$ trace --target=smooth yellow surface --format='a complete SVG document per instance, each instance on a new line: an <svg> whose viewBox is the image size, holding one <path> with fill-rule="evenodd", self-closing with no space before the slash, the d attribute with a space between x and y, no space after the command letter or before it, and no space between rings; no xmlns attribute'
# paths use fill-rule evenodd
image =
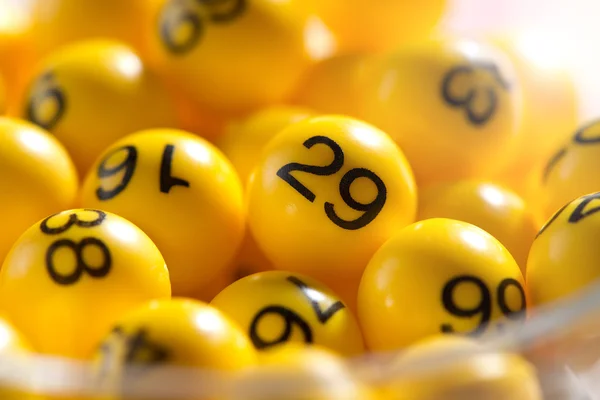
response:
<svg viewBox="0 0 600 400"><path fill-rule="evenodd" d="M215 2L201 2L193 0L162 0L159 14L154 25L154 31L151 38L157 64L179 88L197 103L219 110L246 110L279 102L289 96L303 71L315 60L328 56L334 49L327 30L319 19L311 18L301 11L302 2L298 0L234 0Z"/></svg>
<svg viewBox="0 0 600 400"><path fill-rule="evenodd" d="M386 400L402 399L423 400L446 398L451 399L495 399L542 400L540 384L534 367L521 357L515 354L486 352L475 343L462 338L450 337L437 337L420 342L401 355L394 364L394 368L403 368L404 373L392 378L383 392Z"/></svg>
<svg viewBox="0 0 600 400"><path fill-rule="evenodd" d="M262 150L270 140L286 127L294 123L315 115L314 111L304 108L281 105L275 105L260 110L241 120L235 120L229 123L223 136L219 140L217 144L234 166L243 184L246 185L251 172L258 163Z"/></svg>
<svg viewBox="0 0 600 400"><path fill-rule="evenodd" d="M116 215L96 210L77 209L62 212L46 218L30 227L19 239L5 259L0 275L0 308L31 342L35 349L42 353L77 358L87 358L91 356L95 347L114 321L129 309L149 300L170 297L171 291L168 270L158 249L142 231L130 222Z"/></svg>
<svg viewBox="0 0 600 400"><path fill-rule="evenodd" d="M139 51L144 50L150 31L150 27L158 8L158 0L64 0L33 0L33 8L31 12L32 34L35 49L38 54L43 56L66 44L92 38L107 38L120 40L134 47Z"/></svg>
<svg viewBox="0 0 600 400"><path fill-rule="evenodd" d="M425 337L438 333L450 333L469 334L476 337L510 327L524 321L526 304L524 280L518 266L508 251L495 239L483 230L465 222L441 218L418 222L407 227L392 238L373 256L362 277L358 295L358 315L367 347L374 351L399 349L407 346ZM503 320L497 324L493 322L505 316L511 320Z"/></svg>
<svg viewBox="0 0 600 400"><path fill-rule="evenodd" d="M526 188L529 184L527 171L536 167L538 163L545 161L557 147L566 142L578 126L578 100L574 81L564 64L564 60L557 60L556 54L546 54L548 47L537 43L521 43L517 40L505 38L493 41L510 57L522 86L523 98L523 115L522 132L516 144L517 149L513 155L512 161L501 175L502 181L516 188Z"/></svg>
<svg viewBox="0 0 600 400"><path fill-rule="evenodd" d="M308 4L314 4L316 10L331 28L339 43L340 51L344 52L357 50L382 51L394 50L401 45L429 35L445 11L446 0L430 0L418 2L399 0L310 0Z"/></svg>
<svg viewBox="0 0 600 400"><path fill-rule="evenodd" d="M389 133L403 150L412 166L419 186L439 181L486 177L503 166L514 149L513 145L520 132L522 101L520 85L509 62L502 54L487 46L475 41L447 39L436 39L419 43L393 53L379 64L379 70L373 73L364 93L364 119Z"/></svg>
<svg viewBox="0 0 600 400"><path fill-rule="evenodd" d="M505 187L484 181L460 181L456 182L434 185L419 191L419 203L418 220L440 217L460 220L477 226L489 233L501 242L516 260L522 271L525 270L529 249L540 227L537 223L534 216L521 197Z"/></svg>
<svg viewBox="0 0 600 400"><path fill-rule="evenodd" d="M82 204L87 207L96 207L116 213L132 221L148 234L160 249L169 267L174 294L192 296L221 273L225 273L227 265L233 260L244 234L244 212L242 187L233 167L220 151L203 139L183 131L171 129L155 129L135 133L124 138L111 146L99 157L85 180L82 195ZM126 163L127 157L134 154L134 148L137 161ZM98 189L112 193L108 196L99 196ZM171 158L170 169L167 160L169 146Z"/></svg>
<svg viewBox="0 0 600 400"><path fill-rule="evenodd" d="M369 400L374 398L370 391L352 375L344 360L334 353L318 346L308 347L296 344L290 344L283 347L261 354L259 367L249 370L239 375L235 391L231 397L235 400L278 400L282 399L299 400Z"/></svg>
<svg viewBox="0 0 600 400"><path fill-rule="evenodd" d="M414 220L416 209L416 190L411 170L402 152L385 133L368 124L348 118L335 116L323 116L305 120L287 128L272 140L265 150L249 188L249 224L257 243L277 269L307 274L325 282L356 277L361 274L371 256L388 238ZM283 167L299 167L294 163L316 166L314 172L327 175L319 175L294 170L288 173L315 195L313 203L289 183L278 175ZM369 170L372 177L362 177L350 182L353 173ZM351 203L344 202L340 189L349 191ZM378 190L376 177L383 183L385 190ZM354 221L350 227L337 220ZM337 156L333 154L335 145L339 147ZM343 151L343 164L339 153Z"/></svg>
<svg viewBox="0 0 600 400"><path fill-rule="evenodd" d="M320 345L331 349L345 356L360 355L364 350L362 336L356 319L336 294L323 284L307 276L281 271L269 271L255 274L241 279L226 288L213 299L211 304L227 314L242 327L259 350L267 350L289 343L295 342Z"/></svg>
<svg viewBox="0 0 600 400"><path fill-rule="evenodd" d="M236 371L257 363L256 352L248 339L238 326L221 312L205 303L189 299L177 298L172 300L162 300L152 301L139 307L123 316L114 325L111 331L104 339L96 354L96 358L101 371L109 376L118 377L125 367L145 367L143 377L133 380L129 389L143 389L145 383L153 382L153 368L164 366L192 367L215 371Z"/></svg>
<svg viewBox="0 0 600 400"><path fill-rule="evenodd" d="M551 302L572 294L595 282L600 276L597 266L597 261L600 256L600 249L597 245L597 232L600 232L600 214L596 213L600 210L600 193L593 193L578 198L566 204L553 215L544 226L533 243L528 259L526 276L531 300L534 305L540 305Z"/></svg>
<svg viewBox="0 0 600 400"><path fill-rule="evenodd" d="M600 167L600 120L596 120L582 127L572 135L570 140L557 147L552 155L547 158L540 175L539 204L547 219L563 205L580 196L597 191L600 187L600 177L595 173Z"/></svg>
<svg viewBox="0 0 600 400"><path fill-rule="evenodd" d="M0 261L2 261L15 241L31 224L48 215L74 206L78 189L78 179L76 170L64 147L53 137L43 130L27 122L11 118L1 117L0 122L0 206L0 220L4 221L0 236Z"/></svg>
<svg viewBox="0 0 600 400"><path fill-rule="evenodd" d="M342 114L357 118L362 117L362 103L367 80L374 71L374 66L378 59L374 55L357 53L339 55L323 60L315 65L305 73L293 96L294 103L309 107L322 113Z"/></svg>
<svg viewBox="0 0 600 400"><path fill-rule="evenodd" d="M18 99L22 96L25 87L27 77L31 70L35 61L32 46L30 9L29 2L25 2L10 0L0 0L0 8L2 12L0 16L0 75L4 78L4 82L6 91L6 103L11 111L17 106Z"/></svg>
<svg viewBox="0 0 600 400"><path fill-rule="evenodd" d="M12 324L2 317L0 319L0 357L4 363L9 363L15 361L19 362L16 368L26 365L24 362L28 361L28 357L34 356L33 350L27 341L15 328ZM0 386L0 397L4 400L38 400L39 398L31 394L28 394L18 389L28 389L24 387L10 387L16 382L4 381ZM25 380L20 380L21 384Z"/></svg>
<svg viewBox="0 0 600 400"><path fill-rule="evenodd" d="M175 126L176 122L173 107L165 89L155 74L146 69L140 58L128 47L117 42L102 39L73 44L55 53L42 62L19 109L19 115L34 122L47 129L63 143L71 155L81 175L84 176L96 157L113 142L130 133L147 128Z"/></svg>

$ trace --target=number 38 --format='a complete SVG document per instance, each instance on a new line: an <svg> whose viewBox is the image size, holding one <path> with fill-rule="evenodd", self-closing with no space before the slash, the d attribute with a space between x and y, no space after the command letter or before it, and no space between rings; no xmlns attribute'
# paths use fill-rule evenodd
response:
<svg viewBox="0 0 600 400"><path fill-rule="evenodd" d="M348 171L341 179L339 186L339 192L346 205L355 210L365 212L362 216L354 220L345 220L338 216L333 203L325 202L324 207L325 213L330 220L338 226L347 230L358 230L372 222L379 214L385 205L387 197L387 188L381 178L373 172L365 168L355 168ZM285 165L278 170L277 175L291 186L307 200L312 203L316 200L316 195L291 174L294 170L320 176L328 176L333 175L340 171L344 164L344 153L341 147L333 140L324 136L315 136L306 140L303 144L308 150L319 144L328 146L334 154L333 162L326 166L314 166L294 162ZM370 203L362 203L353 198L350 192L351 185L359 178L365 178L371 180L377 188L376 198Z"/></svg>

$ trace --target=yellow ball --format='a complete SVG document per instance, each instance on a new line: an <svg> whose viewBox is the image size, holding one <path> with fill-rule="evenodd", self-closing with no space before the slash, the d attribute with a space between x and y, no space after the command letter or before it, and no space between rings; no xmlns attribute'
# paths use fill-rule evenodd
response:
<svg viewBox="0 0 600 400"><path fill-rule="evenodd" d="M168 270L159 251L150 239L137 227L123 218L103 211L90 209L75 209L49 216L28 229L15 244L6 258L0 273L0 307L31 342L35 349L43 353L79 358L91 357L94 348L107 330L123 312L146 301L159 298L168 298L171 293Z"/></svg>
<svg viewBox="0 0 600 400"><path fill-rule="evenodd" d="M207 372L214 371L237 371L253 365L257 362L256 352L249 340L236 324L216 309L204 303L188 299L180 299L151 301L126 314L116 322L111 331L103 340L95 356L98 367L98 377L106 382L117 381L121 378L127 378L127 390L133 393L146 390L145 396L149 397L147 385L168 375L161 374L161 367L190 367L203 369ZM134 374L133 370L128 375L126 368L143 368L143 374Z"/></svg>
<svg viewBox="0 0 600 400"><path fill-rule="evenodd" d="M344 52L360 50L375 51L386 51L393 50L398 46L429 35L445 11L446 0L429 0L422 2L415 2L392 0L380 0L376 1L360 0L312 0L317 11L333 31L339 43L340 51Z"/></svg>
<svg viewBox="0 0 600 400"><path fill-rule="evenodd" d="M518 137L521 120L522 97L520 87L509 62L497 51L478 42L447 39L421 42L390 55L381 63L365 88L364 101L364 118L390 134L405 153L413 168L417 182L422 186L437 181L485 177L502 166L513 147L514 140Z"/></svg>
<svg viewBox="0 0 600 400"><path fill-rule="evenodd" d="M534 305L540 305L557 300L572 294L595 282L600 276L597 265L600 254L596 239L596 232L600 231L600 201L600 191L580 197L566 204L555 213L546 223L539 232L531 248L527 264L527 272L526 276L531 300Z"/></svg>
<svg viewBox="0 0 600 400"><path fill-rule="evenodd" d="M144 50L151 24L158 7L158 0L88 0L84 1L76 0L34 0L31 15L33 43L36 51L39 55L44 55L62 46L74 42L94 38L107 38L120 40L134 47L139 51Z"/></svg>
<svg viewBox="0 0 600 400"><path fill-rule="evenodd" d="M137 130L162 126L175 126L175 115L166 91L156 75L146 69L140 58L128 47L117 42L100 40L73 44L53 54L40 65L19 110L19 115L47 129L61 141L70 153L79 171L84 176L93 161L103 150L116 140Z"/></svg>
<svg viewBox="0 0 600 400"><path fill-rule="evenodd" d="M529 250L539 228L533 213L529 209L523 199L505 187L483 181L458 181L458 182L439 184L428 187L419 192L419 205L418 220L440 217L464 221L475 225L489 233L501 242L516 260L522 271L525 270Z"/></svg>
<svg viewBox="0 0 600 400"><path fill-rule="evenodd" d="M597 191L600 187L600 179L595 172L600 168L600 119L582 127L576 132L569 141L564 143L562 147L557 148L555 152L548 158L540 175L539 203L547 218L566 203L580 196Z"/></svg>
<svg viewBox="0 0 600 400"><path fill-rule="evenodd" d="M78 179L76 170L64 147L53 137L45 131L24 121L4 117L0 117L0 170L0 220L4 221L0 236L0 262L4 259L10 248L22 233L32 224L51 213L57 212L74 206L78 190Z"/></svg>
<svg viewBox="0 0 600 400"><path fill-rule="evenodd" d="M274 138L266 148L249 187L249 224L257 243L277 269L303 273L328 282L354 278L361 274L371 256L393 234L414 220L416 209L415 186L411 170L402 152L385 133L370 125L350 118L334 116L324 116L308 119L290 126Z"/></svg>
<svg viewBox="0 0 600 400"><path fill-rule="evenodd" d="M456 399L461 398L469 399L473 398L531 400L542 400L540 384L534 367L517 354L486 352L477 344L463 338L449 337L436 337L421 341L401 355L390 370L390 381L384 391L384 399L401 399L430 400L444 398ZM392 375L394 369L403 370L404 374Z"/></svg>
<svg viewBox="0 0 600 400"><path fill-rule="evenodd" d="M258 367L244 372L239 375L231 397L232 400L279 400L283 399L298 400L369 400L374 398L371 392L353 376L349 368L339 356L327 350L317 346L307 347L295 344L291 344L265 353L260 358L260 363Z"/></svg>
<svg viewBox="0 0 600 400"><path fill-rule="evenodd" d="M250 0L204 1L188 0L162 0L162 5L156 20L152 37L156 61L174 83L195 102L216 110L242 111L282 101L290 94L305 68L317 59L327 56L334 49L326 39L328 34L322 24L312 22L304 13L299 11L301 1Z"/></svg>
<svg viewBox="0 0 600 400"><path fill-rule="evenodd" d="M346 356L359 355L365 350L358 322L342 301L331 290L321 283L303 275L280 271L272 271L255 274L241 279L226 288L213 299L211 304L227 314L246 331L257 349L263 350L290 343L296 342L324 346Z"/></svg>
<svg viewBox="0 0 600 400"><path fill-rule="evenodd" d="M225 273L227 265L232 261L243 238L244 230L244 211L242 187L233 167L220 151L203 139L183 131L168 129L155 129L135 133L125 137L108 148L95 163L85 180L82 192L82 204L86 207L95 207L116 213L130 220L147 233L160 249L169 267L174 294L191 296L221 273Z"/></svg>
<svg viewBox="0 0 600 400"><path fill-rule="evenodd" d="M485 231L465 222L448 219L437 218L418 222L407 227L387 242L374 256L369 263L361 280L358 296L358 315L367 347L374 351L398 349L409 345L423 338L437 333L467 335L474 337L496 332L522 322L526 316L526 298L524 280L519 267L504 246ZM507 318L496 324L499 318Z"/></svg>
<svg viewBox="0 0 600 400"><path fill-rule="evenodd" d="M323 60L315 65L305 73L293 96L294 103L309 107L322 113L341 114L357 118L362 118L362 103L366 85L370 76L373 72L378 59L370 54L352 53L339 55Z"/></svg>
<svg viewBox="0 0 600 400"><path fill-rule="evenodd" d="M219 140L217 145L229 159L235 168L243 184L246 185L251 172L258 163L262 151L268 142L287 126L312 116L316 113L311 110L298 107L279 105L262 109L241 120L236 120L229 123L224 134Z"/></svg>

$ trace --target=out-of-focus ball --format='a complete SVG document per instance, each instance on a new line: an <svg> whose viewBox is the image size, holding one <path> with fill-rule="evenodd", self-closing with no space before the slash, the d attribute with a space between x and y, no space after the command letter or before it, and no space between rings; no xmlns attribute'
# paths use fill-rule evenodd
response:
<svg viewBox="0 0 600 400"><path fill-rule="evenodd" d="M554 153L548 158L540 175L540 185L538 201L547 219L557 210L566 203L580 196L600 190L600 179L595 172L600 168L600 119L585 125L574 134L571 139L556 149Z"/></svg>
<svg viewBox="0 0 600 400"><path fill-rule="evenodd" d="M3 225L0 234L0 262L4 258L13 244L26 229L38 220L52 213L73 207L76 200L78 189L78 176L72 161L63 146L52 136L38 127L24 121L0 116L0 205L0 219Z"/></svg>
<svg viewBox="0 0 600 400"><path fill-rule="evenodd" d="M464 221L475 225L489 233L501 242L509 251L523 271L525 270L529 249L539 229L534 216L523 199L510 190L502 186L483 181L458 181L458 182L439 184L428 187L419 192L419 203L418 220L441 217Z"/></svg>
<svg viewBox="0 0 600 400"><path fill-rule="evenodd" d="M415 223L402 230L378 250L369 263L362 277L358 294L358 315L367 347L374 351L393 350L405 347L425 337L439 333L463 335L477 337L522 323L526 316L527 303L524 280L519 267L504 246L489 234L476 226L457 220L438 218Z"/></svg>
<svg viewBox="0 0 600 400"><path fill-rule="evenodd" d="M227 272L227 267L234 257L243 239L245 222L244 218L243 189L232 165L219 150L203 139L183 131L171 129L155 129L134 133L111 145L97 160L86 178L82 191L82 204L86 207L95 207L116 213L130 220L147 233L160 249L169 267L174 295L193 296L218 276Z"/></svg>
<svg viewBox="0 0 600 400"><path fill-rule="evenodd" d="M258 244L277 269L306 274L325 282L350 280L360 276L371 256L389 237L414 220L416 209L415 186L411 170L402 152L385 133L370 125L350 118L334 116L324 116L304 120L285 129L268 144L250 183L248 195L249 208L249 225Z"/></svg>
<svg viewBox="0 0 600 400"><path fill-rule="evenodd" d="M551 217L540 231L531 248L528 260L526 277L531 300L534 305L540 305L554 301L575 293L596 281L600 276L597 265L600 254L600 249L597 245L597 236L600 231L600 191L580 197L566 204Z"/></svg>
<svg viewBox="0 0 600 400"><path fill-rule="evenodd" d="M387 132L402 148L413 168L417 183L421 186L435 182L473 178L485 178L503 166L520 132L522 99L520 86L509 61L499 52L481 43L465 40L438 39L418 43L389 55L386 60L379 63L378 71L372 74L363 96L364 119Z"/></svg>
<svg viewBox="0 0 600 400"><path fill-rule="evenodd" d="M146 69L140 58L128 47L118 42L99 40L73 44L53 54L39 66L19 110L20 116L48 130L63 143L71 155L80 173L84 175L98 155L113 142L126 135L141 129L176 126L176 119L170 98L157 76Z"/></svg>
<svg viewBox="0 0 600 400"><path fill-rule="evenodd" d="M404 375L391 376L389 383L383 392L386 400L402 399L429 400L444 398L475 398L498 399L508 398L522 400L542 400L542 395L540 385L535 368L521 356L515 354L486 352L476 343L463 338L447 337L437 337L421 341L401 355L390 370L390 375L394 369L403 369Z"/></svg>
<svg viewBox="0 0 600 400"><path fill-rule="evenodd" d="M33 0L31 14L33 44L37 54L43 56L64 45L83 40L101 38L121 40L139 51L145 50L145 44L150 34L152 21L158 9L159 0L84 0Z"/></svg>
<svg viewBox="0 0 600 400"><path fill-rule="evenodd" d="M262 151L268 142L282 130L290 125L315 115L314 111L304 108L281 105L277 105L262 109L241 120L235 120L229 123L224 134L219 140L217 144L234 166L243 184L246 185L252 171L258 163Z"/></svg>
<svg viewBox="0 0 600 400"><path fill-rule="evenodd" d="M359 355L364 351L362 336L358 324L353 315L333 292L320 282L303 275L280 271L272 271L255 274L239 280L226 288L214 298L211 304L227 314L247 332L255 347L260 350L265 350L290 343L301 343L321 345L346 356Z"/></svg>
<svg viewBox="0 0 600 400"><path fill-rule="evenodd" d="M257 363L256 352L249 340L236 324L215 308L201 302L181 298L182 299L152 301L133 310L120 318L102 342L96 354L99 378L106 382L117 381L127 377L126 389L131 392L145 390L153 381L161 379L161 367L192 367L214 372L219 371L225 372L241 370ZM143 369L143 374L138 373Z"/></svg>
<svg viewBox="0 0 600 400"><path fill-rule="evenodd" d="M76 209L62 212L48 217L30 227L17 241L4 261L0 275L0 308L31 342L35 349L42 353L77 358L88 358L107 330L122 313L148 300L170 297L171 291L168 270L159 251L151 240L138 228L130 222L116 215L93 209Z"/></svg>
<svg viewBox="0 0 600 400"><path fill-rule="evenodd" d="M194 102L212 109L224 111L242 111L283 101L289 96L304 70L316 60L326 57L335 49L327 29L319 19L302 11L302 2L295 0L288 1L264 0L232 0L210 1L182 0L161 0L161 6L153 28L152 43L156 63L177 86L184 93Z"/></svg>
<svg viewBox="0 0 600 400"><path fill-rule="evenodd" d="M429 36L445 10L446 0L430 0L423 2L412 2L393 0L380 0L376 1L358 0L331 0L325 1L313 0L308 2L314 5L315 9L332 30L338 42L341 52L356 51L386 51L395 50L398 46Z"/></svg>
<svg viewBox="0 0 600 400"><path fill-rule="evenodd" d="M260 364L255 368L243 372L239 375L231 396L232 400L278 400L283 398L293 400L334 400L338 399L353 400L368 400L375 399L374 394L362 383L355 378L342 358L335 354L318 346L308 347L296 344L292 344L264 353L260 358Z"/></svg>
<svg viewBox="0 0 600 400"><path fill-rule="evenodd" d="M321 113L345 115L361 119L363 112L363 98L368 79L374 71L374 67L379 59L372 55L359 53L337 55L319 62L305 73L293 96L294 103L309 107Z"/></svg>

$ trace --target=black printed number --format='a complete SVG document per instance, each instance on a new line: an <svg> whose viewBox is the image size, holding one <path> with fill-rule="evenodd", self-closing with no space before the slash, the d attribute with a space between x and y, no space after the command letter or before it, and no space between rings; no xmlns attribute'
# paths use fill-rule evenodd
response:
<svg viewBox="0 0 600 400"><path fill-rule="evenodd" d="M600 212L600 205L586 209L593 201L600 200L600 191L595 193L583 196L576 200L580 202L569 216L568 221L570 223L575 224L590 216ZM549 228L552 224L564 211L572 202L569 202L564 205L557 211L554 214L544 225L538 233L536 237L538 237Z"/></svg>
<svg viewBox="0 0 600 400"><path fill-rule="evenodd" d="M134 334L129 335L124 332L122 327L117 326L113 329L111 333L118 341L124 343L123 363L127 365L146 366L152 366L167 362L169 358L169 351L164 347L149 340L147 331L143 328L137 329ZM109 339L99 347L105 361L103 367L104 370L110 370L111 360L118 353L114 353Z"/></svg>
<svg viewBox="0 0 600 400"><path fill-rule="evenodd" d="M195 48L204 32L205 26L205 21L203 21L203 16L207 16L210 22L217 24L227 23L234 20L240 16L245 12L247 5L247 0L173 0L168 2L162 11L159 24L160 36L166 48L174 55L183 55L188 53Z"/></svg>
<svg viewBox="0 0 600 400"><path fill-rule="evenodd" d="M503 78L497 66L491 63L476 63L478 64L461 65L453 68L446 74L443 80L441 89L442 97L447 104L453 107L463 108L469 121L476 126L481 126L488 122L494 115L498 107L498 97L497 92L498 88L505 90L509 90L509 85ZM454 87L459 79L473 79L473 86L462 92L456 91ZM483 71L489 74L494 80L494 84L481 85L477 80L476 72Z"/></svg>
<svg viewBox="0 0 600 400"><path fill-rule="evenodd" d="M313 336L311 328L305 320L296 313L288 308L282 306L272 305L264 308L259 311L251 322L249 335L254 345L258 349L265 349L288 341L291 335L293 326L296 324L303 334L305 343L313 343ZM285 327L280 336L271 340L264 340L259 334L259 325L261 320L268 315L277 315L282 317L285 323Z"/></svg>
<svg viewBox="0 0 600 400"><path fill-rule="evenodd" d="M296 277L291 276L286 279L295 285L299 288L310 303L320 323L324 324L328 321L339 311L345 308L345 305L340 301L338 301L333 304L326 310L322 310L317 300L312 294L311 288L305 283Z"/></svg>
<svg viewBox="0 0 600 400"><path fill-rule="evenodd" d="M311 327L302 317L292 310L286 307L279 305L268 305L260 310L255 316L251 322L249 330L249 335L254 345L258 349L265 349L286 342L290 339L294 325L298 327L303 336L305 343L313 343L313 333ZM325 310L322 310L318 302L311 293L308 285L296 277L291 276L286 279L299 288L310 303L320 323L325 324L339 311L345 308L344 304L338 301L333 304ZM285 327L278 337L268 340L260 336L259 331L260 322L268 315L275 315L281 317L285 323Z"/></svg>
<svg viewBox="0 0 600 400"><path fill-rule="evenodd" d="M134 146L128 145L116 149L107 154L98 167L97 174L100 179L107 178L122 174L120 182L113 189L106 189L102 187L97 188L96 193L97 198L103 201L112 199L126 189L134 174L137 165L138 151ZM169 144L165 146L162 156L159 177L159 188L160 192L168 194L174 186L190 187L190 182L172 175L172 166L175 149L175 145ZM116 166L109 167L109 162L118 154L124 152L126 153L124 160Z"/></svg>
<svg viewBox="0 0 600 400"><path fill-rule="evenodd" d="M190 51L195 47L203 33L203 26L197 4L190 0L174 0L167 3L161 15L160 30L161 37L164 44L170 52L177 55L186 53ZM180 32L187 30L182 38Z"/></svg>
<svg viewBox="0 0 600 400"><path fill-rule="evenodd" d="M78 243L68 239L60 239L51 244L46 253L46 265L48 273L54 282L58 284L67 286L78 282L81 277L85 273L94 278L102 278L107 276L110 272L112 263L111 254L107 246L101 240L91 237L85 237ZM63 247L71 250L75 253L76 263L75 270L69 274L64 274L60 273L54 263L54 256L56 252ZM103 260L101 264L97 266L88 265L84 259L83 253L87 246L94 246L100 250L102 254Z"/></svg>
<svg viewBox="0 0 600 400"><path fill-rule="evenodd" d="M54 235L55 234L59 234L64 232L74 225L84 228L92 227L100 225L105 219L107 214L102 211L90 209L84 209L86 211L92 212L97 214L97 218L91 221L84 221L79 219L76 213L70 213L67 223L61 226L52 228L48 224L56 215L50 216L43 220L40 226L41 231L46 234Z"/></svg>
<svg viewBox="0 0 600 400"><path fill-rule="evenodd" d="M26 118L33 123L47 130L52 130L58 124L65 112L66 108L66 98L63 92L56 84L52 73L46 73L40 77L36 83L32 93L27 104L26 114ZM45 114L45 107L52 106L48 115Z"/></svg>
<svg viewBox="0 0 600 400"><path fill-rule="evenodd" d="M84 274L86 274L94 278L102 278L107 276L110 272L112 265L112 259L110 251L104 242L99 239L92 237L85 237L79 243L69 239L60 239L55 241L48 247L45 257L45 262L47 271L51 279L57 284L66 286L71 285L79 281ZM43 220L40 225L40 229L44 234L53 235L61 234L69 229L73 226L77 226L83 228L90 228L101 225L107 216L103 211L90 209L83 210L97 214L96 218L90 221L81 220L77 213L70 213L67 221L64 225L56 227L51 227L51 220L60 214L53 215ZM73 252L75 256L75 267L72 273L62 273L55 263L55 257L58 250L68 250ZM92 247L96 248L102 255L102 262L98 265L89 265L86 261L84 256L85 250Z"/></svg>
<svg viewBox="0 0 600 400"><path fill-rule="evenodd" d="M445 309L451 314L460 318L472 318L480 314L480 320L477 328L468 334L472 336L478 336L484 333L489 325L492 313L492 294L486 284L480 279L474 276L467 275L463 275L451 279L444 287L442 291L442 303ZM496 292L498 305L503 314L508 318L514 320L522 320L525 316L524 311L526 307L525 293L520 283L512 278L509 278L502 281L499 285ZM456 303L455 296L455 292L457 288L464 285L471 285L477 287L480 293L480 302L472 307L462 307ZM517 310L511 310L506 303L506 290L513 285L519 291L522 301L520 308ZM454 328L449 324L441 324L441 331L444 333L455 333Z"/></svg>
<svg viewBox="0 0 600 400"><path fill-rule="evenodd" d="M355 210L365 212L362 216L354 220L345 220L338 216L332 203L325 201L324 210L328 218L339 227L348 230L356 230L364 227L374 220L384 207L387 197L387 189L380 177L370 170L363 168L354 168L347 172L341 179L339 186L339 192L346 205ZM330 176L340 171L344 163L344 152L336 142L326 136L314 136L302 143L308 150L318 144L329 146L333 153L333 160L328 166L313 166L294 162L285 165L278 170L277 175L291 186L306 199L311 202L315 201L316 195L291 174L294 170L320 176ZM374 183L377 189L377 196L371 203L361 203L354 199L350 192L351 185L359 178L368 179Z"/></svg>
<svg viewBox="0 0 600 400"><path fill-rule="evenodd" d="M110 200L116 196L124 190L132 178L136 167L138 154L137 149L133 146L128 145L116 149L107 154L98 167L97 174L100 179L105 178L109 178L118 174L123 173L121 180L113 189L105 189L101 187L97 188L96 195L99 200ZM112 167L108 167L109 161L118 154L123 152L127 153L125 159L120 163Z"/></svg>

